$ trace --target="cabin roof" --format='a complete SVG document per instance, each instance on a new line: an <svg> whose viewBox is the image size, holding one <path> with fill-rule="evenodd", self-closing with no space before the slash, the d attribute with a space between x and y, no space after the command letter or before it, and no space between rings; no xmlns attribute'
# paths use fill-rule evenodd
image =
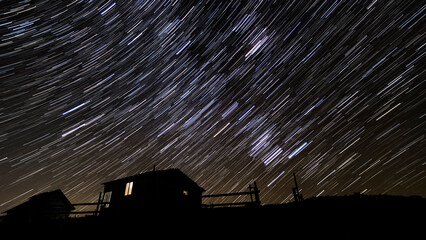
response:
<svg viewBox="0 0 426 240"><path fill-rule="evenodd" d="M159 170L147 172L127 177L111 181L105 182L104 181L103 185L118 184L120 184L124 182L134 181L138 181L138 180L142 181L154 178L158 178L166 181L170 181L184 183L189 185L194 188L198 189L203 192L204 191L206 191L202 188L195 182L181 171L178 169L169 169L165 170Z"/></svg>
<svg viewBox="0 0 426 240"><path fill-rule="evenodd" d="M7 213L21 211L25 211L31 208L39 208L45 206L49 206L52 204L57 204L58 201L62 202L62 206L69 210L73 210L75 209L71 202L69 201L60 189L59 189L49 192L44 192L33 196L29 198L29 200L6 211L3 213Z"/></svg>

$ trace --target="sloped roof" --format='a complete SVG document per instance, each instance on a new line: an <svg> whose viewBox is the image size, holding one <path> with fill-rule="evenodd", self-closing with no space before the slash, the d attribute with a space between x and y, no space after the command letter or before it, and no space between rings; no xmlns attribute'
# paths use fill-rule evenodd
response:
<svg viewBox="0 0 426 240"><path fill-rule="evenodd" d="M32 208L49 207L51 207L59 202L61 203L61 205L69 210L73 210L75 209L71 202L69 201L60 189L59 189L49 192L44 192L33 196L29 198L29 200L6 211L4 213L16 212L21 211L25 211Z"/></svg>
<svg viewBox="0 0 426 240"><path fill-rule="evenodd" d="M147 172L127 177L103 183L103 185L107 185L112 184L132 181L136 181L140 180L141 181L150 179L154 178L161 179L165 181L176 182L184 183L189 185L194 188L198 188L201 191L206 191L202 188L195 182L181 171L178 169L168 169L166 170L160 170Z"/></svg>

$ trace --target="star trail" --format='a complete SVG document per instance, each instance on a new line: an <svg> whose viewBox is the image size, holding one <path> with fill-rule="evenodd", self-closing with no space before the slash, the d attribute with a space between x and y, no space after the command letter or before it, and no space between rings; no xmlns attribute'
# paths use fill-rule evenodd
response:
<svg viewBox="0 0 426 240"><path fill-rule="evenodd" d="M263 203L283 203L292 201L292 173L297 173L301 193L306 197L325 195L342 195L360 192L367 194L418 195L426 197L425 150L425 6L423 1L125 1L26 1L2 1L0 13L0 102L0 212L4 211L41 192L60 188L72 202L88 202L96 200L104 182L148 171L155 165L157 169L179 168L211 194L246 190L249 183L257 180Z"/></svg>

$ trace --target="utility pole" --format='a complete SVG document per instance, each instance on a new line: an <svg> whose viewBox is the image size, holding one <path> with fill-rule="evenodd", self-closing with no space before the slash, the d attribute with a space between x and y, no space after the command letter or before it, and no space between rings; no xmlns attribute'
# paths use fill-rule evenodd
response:
<svg viewBox="0 0 426 240"><path fill-rule="evenodd" d="M298 186L296 176L294 172L293 175L295 186L292 190L293 190L293 194L294 196L295 202L299 202L303 201L303 197L302 194L300 194Z"/></svg>

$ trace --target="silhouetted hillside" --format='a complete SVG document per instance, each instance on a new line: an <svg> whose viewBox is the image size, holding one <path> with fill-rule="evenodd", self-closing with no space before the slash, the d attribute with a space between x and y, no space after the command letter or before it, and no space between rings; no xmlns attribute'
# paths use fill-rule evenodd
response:
<svg viewBox="0 0 426 240"><path fill-rule="evenodd" d="M402 196L380 195L364 195L356 193L352 195L338 196L324 196L308 198L302 202L274 205L266 205L265 208L283 208L290 211L305 211L309 210L322 211L329 211L339 213L353 213L355 214L360 212L371 211L370 213L375 213L393 211L403 211L418 207L424 210L426 199L419 196L414 196L406 197Z"/></svg>
<svg viewBox="0 0 426 240"><path fill-rule="evenodd" d="M380 195L372 196L355 194L348 196L335 196L315 197L296 203L269 205L258 207L207 208L195 210L153 211L123 214L114 216L73 218L15 226L6 223L2 224L2 229L32 229L39 233L52 231L72 233L81 232L92 233L99 237L104 237L110 234L132 234L137 233L142 236L153 234L163 236L195 236L199 238L207 238L229 236L274 236L280 239L287 239L292 236L301 239L323 238L332 239L411 239L416 235L420 236L424 234L422 230L425 223L425 213L426 199L417 196L411 197Z"/></svg>

